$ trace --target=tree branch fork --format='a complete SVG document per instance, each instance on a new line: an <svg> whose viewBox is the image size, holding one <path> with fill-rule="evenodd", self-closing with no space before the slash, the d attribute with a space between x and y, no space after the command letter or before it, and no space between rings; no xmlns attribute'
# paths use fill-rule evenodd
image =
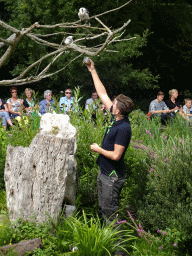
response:
<svg viewBox="0 0 192 256"><path fill-rule="evenodd" d="M13 33L10 37L6 39L0 38L0 48L4 47L8 45L8 47L0 59L0 67L2 67L8 60L17 46L24 37L28 37L37 44L43 45L47 47L51 48L52 51L40 58L36 61L27 67L19 76L13 79L9 80L1 80L0 85L19 85L26 84L39 81L43 79L54 75L62 71L71 63L82 56L84 54L91 57L96 56L102 51L114 51L106 49L109 44L119 42L124 40L128 41L136 38L123 39L122 36L126 27L130 24L131 20L130 19L126 22L119 28L114 31L101 21L99 17L110 12L118 10L131 2L131 0L125 4L117 8L98 15L93 16L88 20L94 20L99 24L95 27L88 26L86 22L83 26L79 21L71 23L64 23L52 25L41 25L37 22L36 22L28 28L24 28L19 30L11 26L0 20L0 26ZM63 54L67 54L72 51L79 53L76 57L66 63L63 68L54 72L47 73L50 68ZM39 71L39 73L34 76L27 75L28 72L36 66L41 64L45 60L49 58L51 58L48 65L44 69ZM64 39L59 43L55 43L51 42L46 38L51 38L52 36L59 35L64 35ZM95 45L91 47L86 47L86 42L89 40L93 41L93 40L101 38L103 42L99 45ZM79 37L69 44L65 44L64 41L65 37L69 35L73 35L73 37ZM83 33L79 34L66 32L67 30L76 29L82 28ZM46 33L46 29L52 29L60 28L65 31L51 33ZM31 33L35 29L39 29L39 28L43 29L44 34Z"/></svg>

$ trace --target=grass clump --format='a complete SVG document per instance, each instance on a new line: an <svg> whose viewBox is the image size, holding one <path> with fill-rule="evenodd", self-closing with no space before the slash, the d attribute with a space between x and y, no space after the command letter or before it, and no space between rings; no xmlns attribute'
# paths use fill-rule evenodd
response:
<svg viewBox="0 0 192 256"><path fill-rule="evenodd" d="M119 230L118 226L101 224L99 219L92 216L86 215L84 211L81 217L73 216L68 219L64 217L60 216L56 222L51 218L45 223L37 224L34 220L26 221L20 219L13 223L8 223L5 225L0 226L1 235L0 238L0 246L7 244L13 244L26 239L31 239L39 237L41 238L44 246L44 248L35 250L34 255L44 255L48 256L57 255L75 255L88 256L86 255L105 256L112 255L119 249L127 251L128 248L132 246L132 240L136 240L132 230L128 229L123 231Z"/></svg>

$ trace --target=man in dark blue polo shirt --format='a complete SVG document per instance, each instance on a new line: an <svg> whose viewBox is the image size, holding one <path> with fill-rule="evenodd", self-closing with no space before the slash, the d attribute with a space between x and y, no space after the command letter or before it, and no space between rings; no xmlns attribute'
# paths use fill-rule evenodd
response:
<svg viewBox="0 0 192 256"><path fill-rule="evenodd" d="M116 213L119 208L119 196L124 183L125 170L124 157L126 151L130 142L131 136L131 128L130 123L128 118L128 114L133 110L133 101L129 98L121 94L115 98L114 102L113 104L108 96L105 88L100 80L98 75L95 69L94 64L91 59L89 65L85 64L90 72L92 76L97 93L102 102L106 107L106 109L112 113L112 119L106 132L101 147L95 143L90 146L92 151L100 153L96 163L99 165L100 169L97 179L98 192L99 206L99 215L105 219L110 224L116 217Z"/></svg>

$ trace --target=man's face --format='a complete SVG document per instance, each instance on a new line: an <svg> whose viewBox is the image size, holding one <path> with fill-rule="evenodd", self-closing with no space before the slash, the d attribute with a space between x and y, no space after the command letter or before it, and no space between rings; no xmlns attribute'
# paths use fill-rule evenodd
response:
<svg viewBox="0 0 192 256"><path fill-rule="evenodd" d="M70 90L66 90L65 93L66 96L69 100L71 98L72 94L72 93Z"/></svg>
<svg viewBox="0 0 192 256"><path fill-rule="evenodd" d="M46 97L47 100L50 101L52 97L52 94L50 93L48 93Z"/></svg>
<svg viewBox="0 0 192 256"><path fill-rule="evenodd" d="M98 96L97 93L92 93L92 99L95 100L96 100Z"/></svg>
<svg viewBox="0 0 192 256"><path fill-rule="evenodd" d="M187 108L190 109L191 108L192 102L191 101L187 101L186 104Z"/></svg>
<svg viewBox="0 0 192 256"><path fill-rule="evenodd" d="M158 102L160 102L164 99L164 95L158 95L157 98Z"/></svg>

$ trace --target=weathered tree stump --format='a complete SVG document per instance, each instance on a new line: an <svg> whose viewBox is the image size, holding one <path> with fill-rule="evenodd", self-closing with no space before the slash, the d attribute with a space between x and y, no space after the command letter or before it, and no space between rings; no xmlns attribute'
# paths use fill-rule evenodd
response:
<svg viewBox="0 0 192 256"><path fill-rule="evenodd" d="M76 162L75 158L76 150L76 129L70 124L68 115L58 115L46 114L41 118L40 131L33 140L29 147L14 147L9 145L7 149L7 153L4 176L6 188L7 202L11 221L21 217L27 220L32 216L35 216L38 222L43 222L47 212L55 221L62 210L63 202L74 206L76 197Z"/></svg>

